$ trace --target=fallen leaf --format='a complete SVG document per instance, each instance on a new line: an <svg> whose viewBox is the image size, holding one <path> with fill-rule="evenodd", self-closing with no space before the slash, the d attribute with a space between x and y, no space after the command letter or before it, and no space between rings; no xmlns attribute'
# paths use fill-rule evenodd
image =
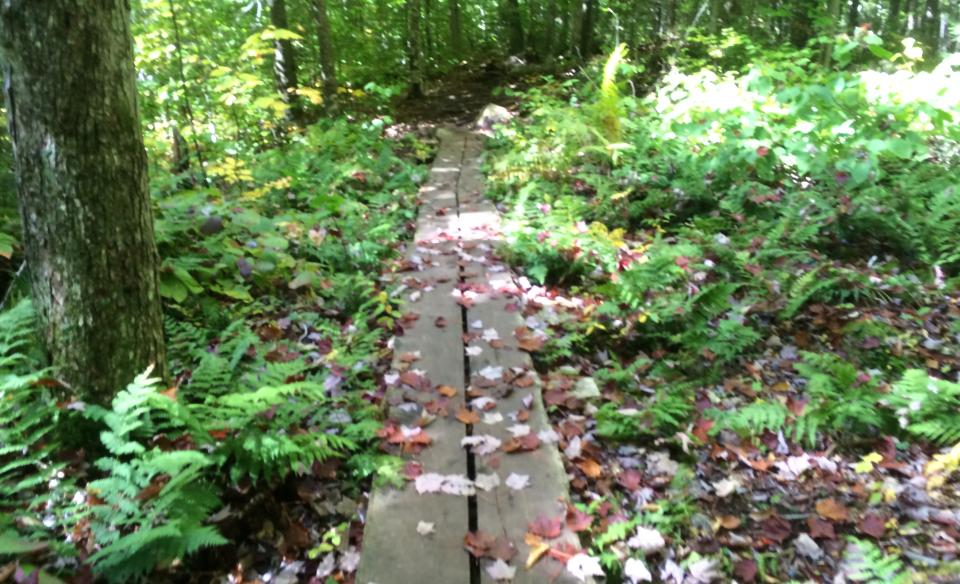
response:
<svg viewBox="0 0 960 584"><path fill-rule="evenodd" d="M461 446L469 447L474 454L481 456L485 456L491 454L501 447L502 442L493 436L486 435L465 436L461 441Z"/></svg>
<svg viewBox="0 0 960 584"><path fill-rule="evenodd" d="M663 549L666 544L665 540L660 532L655 529L642 526L638 526L634 536L627 541L627 545L634 549L640 549L646 554L654 553Z"/></svg>
<svg viewBox="0 0 960 584"><path fill-rule="evenodd" d="M858 525L859 531L876 539L881 539L884 535L886 530L884 517L876 513L870 512L863 516Z"/></svg>
<svg viewBox="0 0 960 584"><path fill-rule="evenodd" d="M652 581L652 575L642 560L635 558L628 558L624 566L623 574L628 580L629 578L631 584L636 584L643 581Z"/></svg>
<svg viewBox="0 0 960 584"><path fill-rule="evenodd" d="M845 522L849 520L849 510L842 504L832 498L829 498L818 501L815 507L818 514L823 518L838 522Z"/></svg>
<svg viewBox="0 0 960 584"><path fill-rule="evenodd" d="M497 559L495 562L486 567L486 571L490 577L497 581L512 580L515 576L517 568L509 566L506 562L501 559Z"/></svg>
<svg viewBox="0 0 960 584"><path fill-rule="evenodd" d="M464 538L464 546L469 553L475 557L480 558L487 556L493 546L496 542L496 537L481 530L474 532L468 532Z"/></svg>
<svg viewBox="0 0 960 584"><path fill-rule="evenodd" d="M774 514L762 523L761 534L768 539L779 544L788 538L792 532L792 528L790 522Z"/></svg>
<svg viewBox="0 0 960 584"><path fill-rule="evenodd" d="M540 515L532 522L528 523L528 532L535 535L548 539L553 539L560 536L563 530L564 522L565 517L557 517L551 518L544 515Z"/></svg>
<svg viewBox="0 0 960 584"><path fill-rule="evenodd" d="M528 570L532 568L550 549L550 545L542 541L540 537L532 533L526 533L524 540L525 542L530 548L527 559L525 563L525 568Z"/></svg>
<svg viewBox="0 0 960 584"><path fill-rule="evenodd" d="M456 415L456 419L464 424L469 425L479 424L480 420L480 415L477 411L473 410L469 410L462 407Z"/></svg>
<svg viewBox="0 0 960 584"><path fill-rule="evenodd" d="M530 479L529 475L520 475L512 472L505 481L506 486L514 490L521 490L528 487L530 483Z"/></svg>
<svg viewBox="0 0 960 584"><path fill-rule="evenodd" d="M587 579L593 576L604 576L604 572L600 563L599 558L592 557L582 553L578 553L569 559L566 564L567 571L582 582L586 582Z"/></svg>
<svg viewBox="0 0 960 584"><path fill-rule="evenodd" d="M731 515L725 515L719 518L719 525L727 530L734 530L740 527L742 523L741 519L735 516Z"/></svg>
<svg viewBox="0 0 960 584"><path fill-rule="evenodd" d="M738 562L734 569L734 575L745 584L748 584L754 582L758 573L758 565L756 561L751 559L746 559Z"/></svg>
<svg viewBox="0 0 960 584"><path fill-rule="evenodd" d="M836 539L836 536L833 524L817 517L811 516L807 518L807 523L811 537L819 539Z"/></svg>
<svg viewBox="0 0 960 584"><path fill-rule="evenodd" d="M592 479L598 479L602 474L602 466L593 459L586 459L575 464L582 470L586 476Z"/></svg>
<svg viewBox="0 0 960 584"><path fill-rule="evenodd" d="M498 475L494 473L490 474L478 474L474 480L476 487L484 491L490 491L500 485L500 480Z"/></svg>
<svg viewBox="0 0 960 584"><path fill-rule="evenodd" d="M435 524L430 522L419 521L417 527L417 533L422 536L426 536L435 533Z"/></svg>
<svg viewBox="0 0 960 584"><path fill-rule="evenodd" d="M457 389L451 386L447 385L441 385L437 387L438 393L445 397L453 397L457 395L458 391Z"/></svg>

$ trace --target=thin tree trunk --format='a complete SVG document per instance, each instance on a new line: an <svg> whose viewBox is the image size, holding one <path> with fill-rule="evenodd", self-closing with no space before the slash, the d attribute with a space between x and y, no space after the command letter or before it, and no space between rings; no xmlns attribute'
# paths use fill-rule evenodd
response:
<svg viewBox="0 0 960 584"><path fill-rule="evenodd" d="M452 55L458 60L462 57L463 53L462 22L461 11L459 0L449 0L449 30Z"/></svg>
<svg viewBox="0 0 960 584"><path fill-rule="evenodd" d="M274 72L277 89L283 102L288 105L287 119L291 122L297 124L302 124L302 109L300 101L296 93L298 86L298 77L296 56L292 41L285 39L277 39L274 43ZM271 0L270 13L272 25L278 29L289 30L285 0Z"/></svg>
<svg viewBox="0 0 960 584"><path fill-rule="evenodd" d="M425 55L428 60L434 55L433 35L432 28L432 0L422 0L424 9L423 24L425 44Z"/></svg>
<svg viewBox="0 0 960 584"><path fill-rule="evenodd" d="M849 32L853 33L854 29L859 25L860 0L851 0L848 11L847 20L847 28Z"/></svg>
<svg viewBox="0 0 960 584"><path fill-rule="evenodd" d="M205 187L209 184L206 172L205 163L200 144L194 115L186 80L184 59L182 53L182 44L176 8L174 0L169 0L169 7L171 15L171 21L177 58L179 82L182 100L181 109L187 118L200 172ZM179 130L175 128L177 135L181 137Z"/></svg>
<svg viewBox="0 0 960 584"><path fill-rule="evenodd" d="M589 58L594 52L594 33L598 14L598 5L597 0L585 0L585 9L583 15L583 21L581 29L580 46L580 53L583 58Z"/></svg>
<svg viewBox="0 0 960 584"><path fill-rule="evenodd" d="M165 357L154 228L147 179L147 161L139 120L128 0L79 3L74 0L6 0L0 4L0 59L7 64L5 88L9 125L14 146L19 201L27 259L42 341L59 376L87 400L104 403L153 362L164 373Z"/></svg>
<svg viewBox="0 0 960 584"><path fill-rule="evenodd" d="M423 89L421 34L421 9L420 0L407 0L408 18L407 53L410 72L411 97L423 97Z"/></svg>
<svg viewBox="0 0 960 584"><path fill-rule="evenodd" d="M822 48L821 61L824 66L828 66L832 58L834 43L834 38L836 35L841 12L841 5L840 0L829 0L827 18L827 29L825 33L829 40Z"/></svg>
<svg viewBox="0 0 960 584"><path fill-rule="evenodd" d="M546 20L544 28L544 52L546 62L553 62L556 55L556 43L557 29L558 7L557 0L547 0Z"/></svg>
<svg viewBox="0 0 960 584"><path fill-rule="evenodd" d="M334 109L336 105L336 100L338 84L336 69L336 60L326 0L314 0L314 10L318 35L319 61L321 76L324 105L327 109Z"/></svg>
<svg viewBox="0 0 960 584"><path fill-rule="evenodd" d="M897 34L900 30L900 22L901 0L891 0L889 11L887 18L883 25L884 29L883 31L884 35Z"/></svg>
<svg viewBox="0 0 960 584"><path fill-rule="evenodd" d="M510 53L514 55L521 55L525 53L525 34L519 0L506 0L504 7L504 12L508 33Z"/></svg>
<svg viewBox="0 0 960 584"><path fill-rule="evenodd" d="M582 0L570 0L569 9L569 20L570 24L569 29L569 51L572 56L576 57L580 56L580 42L582 34L584 5Z"/></svg>
<svg viewBox="0 0 960 584"><path fill-rule="evenodd" d="M723 0L711 0L710 7L710 24L709 29L712 34L718 34L722 27L723 19L722 15L723 7Z"/></svg>

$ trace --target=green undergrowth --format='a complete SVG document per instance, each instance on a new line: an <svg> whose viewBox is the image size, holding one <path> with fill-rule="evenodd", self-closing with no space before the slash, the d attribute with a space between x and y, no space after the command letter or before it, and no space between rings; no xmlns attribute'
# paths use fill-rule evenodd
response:
<svg viewBox="0 0 960 584"><path fill-rule="evenodd" d="M209 520L231 500L235 506L251 493L268 493L293 476L311 475L314 466L339 458L341 490L356 493L372 475L395 468L394 460L378 453L379 407L373 402L397 306L378 278L384 265L396 257L415 215L415 194L425 172L411 153L428 154L429 146L414 139L386 140L381 121L317 123L273 149L219 158L208 165L209 187L200 178L154 171L158 245L163 259L161 284L172 382L165 383L149 370L117 394L108 408L82 404L56 381L56 372L44 369L35 343L29 298L0 313L0 537L18 544L0 549L2 557L27 549L20 565L29 571L31 558L60 558L44 574L87 572L121 583L180 566L181 560L203 548L227 543L220 527ZM72 433L77 427L93 428L100 442L79 450Z"/></svg>
<svg viewBox="0 0 960 584"><path fill-rule="evenodd" d="M535 284L583 299L585 308L549 317L552 334L538 360L545 369L571 362L594 377L604 394L595 416L597 436L609 441L644 446L674 442L678 452L726 434L770 452L763 439L784 440L797 449L855 451L885 435L900 442L941 447L960 441L957 338L960 333L960 191L960 60L955 55L934 66L918 62L909 42L895 55L872 34L862 31L834 51L833 68L820 67L818 50L758 50L744 37L695 38L706 49L680 56L647 95L624 81L644 76L643 68L623 58L622 48L578 77L549 78L523 95L523 115L495 135L486 167L492 193L506 213L508 241L501 252ZM880 575L889 571L879 550L863 542ZM613 566L619 565L602 538L593 544ZM850 65L865 55L876 57L870 71ZM660 505L667 510L684 508L679 494Z"/></svg>

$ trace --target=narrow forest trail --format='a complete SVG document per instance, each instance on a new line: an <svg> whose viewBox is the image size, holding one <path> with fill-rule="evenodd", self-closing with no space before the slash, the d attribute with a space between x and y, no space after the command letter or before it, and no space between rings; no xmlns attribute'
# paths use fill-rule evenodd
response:
<svg viewBox="0 0 960 584"><path fill-rule="evenodd" d="M481 137L463 130L439 130L440 148L427 184L422 188L416 239L407 256L409 270L400 276L415 301L408 303L405 334L397 338L389 402L388 441L402 445L409 456L406 488L379 487L371 494L357 583L362 584L410 584L414 583L475 584L497 581L494 576L516 569L513 583L574 582L554 557L544 557L530 570L523 569L531 550L525 539L530 522L547 522L558 537L548 541L554 549L577 550L577 537L565 527L567 478L544 407L529 355L520 348L531 339L517 338L514 331L523 329L516 296L520 293L508 268L494 257L494 249L501 237L497 210L483 198L483 181L480 170Z"/></svg>

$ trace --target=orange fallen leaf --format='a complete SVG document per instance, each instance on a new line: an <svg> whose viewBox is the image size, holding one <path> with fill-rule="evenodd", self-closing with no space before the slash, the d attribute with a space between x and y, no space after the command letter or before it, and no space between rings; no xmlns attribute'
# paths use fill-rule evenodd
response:
<svg viewBox="0 0 960 584"><path fill-rule="evenodd" d="M844 505L831 498L827 498L816 503L816 510L819 515L824 518L839 522L846 522L850 519L849 511Z"/></svg>
<svg viewBox="0 0 960 584"><path fill-rule="evenodd" d="M738 517L730 515L725 515L719 518L719 523L722 528L729 530L733 530L738 528L743 523Z"/></svg>
<svg viewBox="0 0 960 584"><path fill-rule="evenodd" d="M592 479L596 479L600 477L602 473L602 466L594 460L590 459L586 459L576 464L584 473L588 477Z"/></svg>
<svg viewBox="0 0 960 584"><path fill-rule="evenodd" d="M464 408L461 408L457 414L456 419L465 424L469 425L478 424L480 421L480 416L478 412Z"/></svg>
<svg viewBox="0 0 960 584"><path fill-rule="evenodd" d="M530 548L529 554L525 564L525 569L529 570L549 551L550 545L546 543L538 536L528 532L525 536L524 541Z"/></svg>
<svg viewBox="0 0 960 584"><path fill-rule="evenodd" d="M454 397L457 393L457 389L451 386L447 385L441 385L437 387L437 391L443 396L448 397Z"/></svg>

